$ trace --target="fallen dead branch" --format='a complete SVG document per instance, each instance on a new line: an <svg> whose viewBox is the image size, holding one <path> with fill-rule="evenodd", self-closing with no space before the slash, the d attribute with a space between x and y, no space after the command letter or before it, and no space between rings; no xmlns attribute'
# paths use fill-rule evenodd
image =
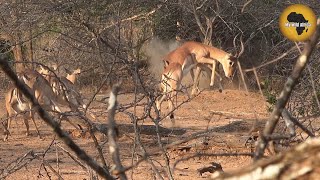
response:
<svg viewBox="0 0 320 180"><path fill-rule="evenodd" d="M39 156L42 156L43 153L36 153L32 150L28 152L21 157L18 158L14 161L10 163L3 169L1 170L0 168L0 179L4 179L11 174L15 172L29 164L29 163L35 159Z"/></svg>
<svg viewBox="0 0 320 180"><path fill-rule="evenodd" d="M251 153L196 153L196 154L183 158L180 159L176 161L175 162L173 166L173 169L175 169L178 164L185 161L198 157L219 157L224 156L229 157L233 156L237 157L242 156L246 156L253 157L253 154Z"/></svg>
<svg viewBox="0 0 320 180"><path fill-rule="evenodd" d="M231 179L281 179L285 177L288 179L316 179L320 170L319 166L320 156L320 138L312 138L314 139L309 139L302 143L298 145L294 148L286 152L281 153L268 159L262 159L249 166L235 172L229 174L221 173L216 173L212 175L212 178L217 179L222 179L226 180Z"/></svg>

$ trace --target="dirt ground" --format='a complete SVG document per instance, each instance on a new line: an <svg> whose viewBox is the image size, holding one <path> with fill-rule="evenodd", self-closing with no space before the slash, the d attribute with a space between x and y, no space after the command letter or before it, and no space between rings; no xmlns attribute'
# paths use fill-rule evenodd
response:
<svg viewBox="0 0 320 180"><path fill-rule="evenodd" d="M223 171L228 172L242 167L251 163L252 161L251 157L245 156L214 156L214 154L229 153L247 153L253 150L245 143L249 132L257 118L263 123L268 115L265 100L258 94L235 90L226 90L221 93L214 91L205 91L189 102L183 104L175 113L176 119L174 127L169 119L164 119L161 123L160 131L162 136L161 142L165 145L180 140L188 138L193 139L187 142L168 148L168 155L175 179L199 179L206 178L211 174L208 172L201 172L201 168L208 167L213 163L217 163L221 165ZM12 123L11 134L8 141L0 141L0 172L8 167L10 163L17 160L32 150L35 153L43 153L47 151L44 157L42 156L35 159L30 162L24 167L8 176L7 179L58 179L57 175L52 171L54 170L60 174L64 179L89 179L88 171L79 165L69 157L67 153L60 148L60 146L70 151L59 138L50 148L50 145L55 137L50 128L37 117L36 122L44 139L40 141L36 134L34 126L30 121L31 132L31 136L25 137L26 130L20 118ZM133 149L136 154L142 154L141 147L134 147L134 140L135 136L131 121L126 114L121 112L116 114L116 121L119 125L120 135L118 142L121 149L121 159L125 166L130 166L132 162L139 160L138 156L132 159ZM143 122L139 121L142 143L147 152L153 155L149 158L159 170L166 180L169 178L164 175L166 170L163 156L159 148L154 124L148 119ZM128 171L127 175L129 179L154 179L155 175L152 170L149 161L144 161L132 170ZM93 140L90 137L71 134L76 142L89 154L98 160L98 153L94 146ZM95 102L93 106L97 118L94 122L101 123L106 123L106 114L107 104ZM106 139L101 133L95 133L103 149L104 155L108 164L112 164L109 154ZM133 101L134 95L132 94L119 95L119 104L124 106ZM3 93L1 93L0 102L0 117L5 117L5 110ZM67 124L64 124L64 128L70 133L74 128ZM144 107L137 107L137 114L142 113ZM178 101L180 102L186 99L186 96L180 95ZM193 138L198 134L203 135L199 138ZM100 94L99 98L106 96L106 94ZM166 102L163 102L163 106L165 110Z"/></svg>

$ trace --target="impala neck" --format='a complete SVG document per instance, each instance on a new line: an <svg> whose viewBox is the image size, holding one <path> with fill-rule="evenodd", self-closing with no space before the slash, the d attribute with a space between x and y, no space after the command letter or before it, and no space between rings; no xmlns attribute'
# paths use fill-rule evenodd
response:
<svg viewBox="0 0 320 180"><path fill-rule="evenodd" d="M76 80L76 74L70 74L72 75L68 74L67 74L66 78L71 82L74 84Z"/></svg>
<svg viewBox="0 0 320 180"><path fill-rule="evenodd" d="M206 45L205 47L210 53L210 58L215 59L221 63L221 61L227 57L225 56L230 56L230 54L222 50L215 47L210 46Z"/></svg>

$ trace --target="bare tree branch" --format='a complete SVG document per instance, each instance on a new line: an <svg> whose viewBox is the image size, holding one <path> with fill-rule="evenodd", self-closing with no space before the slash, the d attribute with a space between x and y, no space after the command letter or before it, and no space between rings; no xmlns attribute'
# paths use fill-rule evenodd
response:
<svg viewBox="0 0 320 180"><path fill-rule="evenodd" d="M4 179L11 174L27 165L29 163L33 160L37 158L38 155L39 157L42 153L40 154L34 153L32 150L28 152L21 157L18 158L14 161L9 164L6 168L2 170L0 168L0 179Z"/></svg>
<svg viewBox="0 0 320 180"><path fill-rule="evenodd" d="M300 128L311 137L315 137L315 135L308 129L304 126L295 118L291 115L287 109L284 109L282 112L282 114L283 118L287 118L293 123Z"/></svg>
<svg viewBox="0 0 320 180"><path fill-rule="evenodd" d="M247 5L248 6L252 1L253 0L248 0L243 6L241 10L241 13L243 13Z"/></svg>
<svg viewBox="0 0 320 180"><path fill-rule="evenodd" d="M273 132L278 122L280 116L282 112L285 107L294 87L297 84L298 80L302 73L308 62L312 52L315 46L318 42L319 37L320 33L320 19L318 19L318 25L315 32L312 36L310 40L305 44L304 49L301 54L298 58L293 70L291 74L288 78L280 95L278 99L268 122L267 122L261 138L258 143L255 154L255 159L259 159L264 153L264 151L268 143L268 140L264 137L271 135Z"/></svg>
<svg viewBox="0 0 320 180"><path fill-rule="evenodd" d="M120 179L124 180L127 179L125 172L123 170L124 168L121 163L120 156L119 148L116 142L117 134L117 129L114 117L115 117L115 113L117 105L117 95L120 89L120 83L115 85L114 85L110 94L108 112L108 134L109 146L109 150L112 156L113 162L114 160L115 166L114 173L117 174L119 174L120 178Z"/></svg>

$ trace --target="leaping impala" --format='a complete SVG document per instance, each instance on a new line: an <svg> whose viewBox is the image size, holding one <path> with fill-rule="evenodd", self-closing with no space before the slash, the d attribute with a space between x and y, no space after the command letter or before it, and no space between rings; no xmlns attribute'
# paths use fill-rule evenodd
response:
<svg viewBox="0 0 320 180"><path fill-rule="evenodd" d="M238 57L243 53L244 49L243 43L241 39L241 51L238 55L234 56L220 49L197 42L192 41L186 42L175 50L166 55L164 59L165 68L162 74L162 79L161 84L163 92L163 96L158 99L156 103L158 109L161 111L161 105L162 101L168 98L168 92L172 98L180 88L181 81L184 76L190 71L192 78L194 81L192 92L193 95L197 89L198 91L198 84L200 72L201 68L205 68L207 64L212 65L212 70L211 77L210 86L214 86L215 71L216 63L217 61L222 64L224 72L226 77L230 78L233 74ZM174 117L173 112L173 103L169 98L169 109L171 113L170 118L173 119ZM195 77L191 69L195 66L197 66L197 71ZM234 40L235 43L236 36Z"/></svg>
<svg viewBox="0 0 320 180"><path fill-rule="evenodd" d="M164 61L165 67L171 63L178 63L182 65L187 57L194 53L195 57L195 61L198 63L197 68L195 76L193 72L194 71L190 71L194 84L192 90L193 96L198 90L198 85L199 77L201 69L207 70L206 64L211 65L212 69L210 84L210 87L213 87L216 73L219 77L220 76L215 70L217 61L222 64L224 72L226 77L230 78L233 74L237 60L244 51L244 47L241 36L241 48L240 53L234 56L222 50L215 47L192 41L188 41L164 57ZM222 87L220 80L219 82L220 89ZM235 42L237 35L233 41L235 47Z"/></svg>

